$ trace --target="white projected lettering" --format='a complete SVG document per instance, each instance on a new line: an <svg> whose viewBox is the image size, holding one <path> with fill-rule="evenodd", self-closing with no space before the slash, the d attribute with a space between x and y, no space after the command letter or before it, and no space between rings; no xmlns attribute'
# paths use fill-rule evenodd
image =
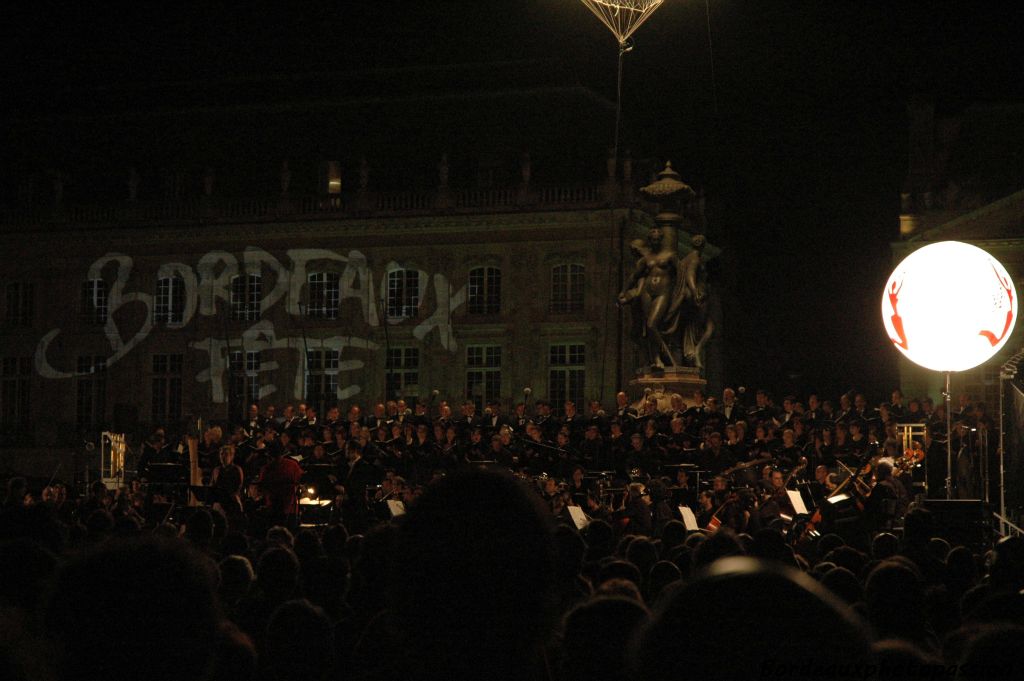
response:
<svg viewBox="0 0 1024 681"><path fill-rule="evenodd" d="M393 261L386 264L380 280L376 279L364 254L354 249L345 255L325 249L289 249L284 261L261 248L249 246L240 257L226 251L213 250L199 257L194 267L180 261L160 264L155 279L181 277L184 302L181 322L169 327L183 333L196 318L231 314L232 279L241 275L261 275L259 310L262 317L280 303L288 316L297 317L303 314L304 289L310 272L324 269L339 270L339 301L355 300L357 314L337 321L338 330L360 323L379 328L386 305L387 273L402 266ZM290 389L296 399L303 399L302 355L307 348L338 350L340 359L339 377L364 369L365 360L348 356L361 353L365 358L381 350L380 344L369 338L339 334L323 338L309 338L292 328L289 335L279 337L272 322L261 318L236 337L219 336L192 339L187 346L205 358L205 367L196 374L196 381L210 383L214 403L224 403L227 399L226 379L230 351L294 350L300 367ZM125 291L135 265L131 256L110 252L94 261L87 271L88 279L109 282L107 318L103 330L111 350L105 361L108 370L141 344L153 331L154 294L145 291ZM420 283L420 314L413 320L388 318L388 324L414 323L413 336L423 343L436 328L441 347L453 353L459 348L452 327L452 314L467 301L465 285L455 291L447 275L413 269ZM39 375L51 379L68 379L79 374L52 365L49 355L52 344L63 334L59 327L46 332L38 342L33 362ZM345 399L361 391L359 384L339 380L337 399ZM261 383L260 398L278 391L278 386ZM277 361L262 362L260 373L279 369ZM427 295L428 284L432 283L433 295Z"/></svg>

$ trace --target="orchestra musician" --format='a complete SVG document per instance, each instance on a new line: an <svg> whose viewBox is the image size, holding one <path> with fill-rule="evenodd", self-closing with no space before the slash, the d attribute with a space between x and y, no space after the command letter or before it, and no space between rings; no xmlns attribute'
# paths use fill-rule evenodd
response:
<svg viewBox="0 0 1024 681"><path fill-rule="evenodd" d="M729 488L728 480L724 476L716 475L712 480L712 503L714 507L714 514L718 519L722 527L728 527L738 533L745 531L750 514L741 506L739 495Z"/></svg>
<svg viewBox="0 0 1024 681"><path fill-rule="evenodd" d="M876 532L889 528L894 521L905 515L909 501L907 493L901 482L893 477L893 464L887 459L881 459L874 467L874 484L871 488L864 503L864 510L863 521L867 532Z"/></svg>
<svg viewBox="0 0 1024 681"><path fill-rule="evenodd" d="M336 479L335 473L336 465L332 459L326 453L324 445L318 444L313 447L312 456L303 459L300 465L303 471L302 484L311 487L317 497L329 497L333 495L333 484Z"/></svg>
<svg viewBox="0 0 1024 681"><path fill-rule="evenodd" d="M633 482L628 485L623 501L623 506L614 513L613 517L624 530L630 533L650 536L653 528L652 501L643 483Z"/></svg>
<svg viewBox="0 0 1024 681"><path fill-rule="evenodd" d="M584 466L577 464L572 467L570 479L567 490L572 498L573 502L582 507L586 505L587 498L591 491L591 486L584 478L585 470Z"/></svg>
<svg viewBox="0 0 1024 681"><path fill-rule="evenodd" d="M234 463L235 453L235 446L228 444L219 448L219 465L213 469L210 478L210 486L217 490L217 497L226 512L229 516L243 512L242 495L244 480L244 474L242 468Z"/></svg>
<svg viewBox="0 0 1024 681"><path fill-rule="evenodd" d="M287 527L295 525L297 517L297 486L301 480L302 470L294 459L282 455L280 449L267 447L269 460L262 468L255 483L261 494L267 519L272 524L279 524Z"/></svg>

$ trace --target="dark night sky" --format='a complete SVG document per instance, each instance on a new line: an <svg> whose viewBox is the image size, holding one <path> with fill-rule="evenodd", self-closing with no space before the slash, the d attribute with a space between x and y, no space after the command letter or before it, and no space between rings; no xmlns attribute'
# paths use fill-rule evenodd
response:
<svg viewBox="0 0 1024 681"><path fill-rule="evenodd" d="M748 385L767 384L778 390L815 388L832 394L856 385L880 400L895 383L895 353L885 341L878 312L878 293L890 268L888 243L897 237L898 194L906 169L905 97L915 92L934 97L939 112L954 112L975 101L1022 100L1024 12L1018 2L759 2L752 0L711 0L711 29L715 74L712 81L704 0L668 0L636 36L636 49L627 56L624 89L625 142L637 157L670 157L688 180L708 188L711 240L727 248L721 276L734 280L739 296L727 301L731 377ZM32 3L8 15L2 37L3 100L15 105L71 88L86 93L93 87L114 84L243 77L292 72L333 71L419 64L443 64L529 58L554 59L571 67L583 83L614 97L615 45L608 31L575 0L286 3L264 11L248 4L224 8L165 3L154 9Z"/></svg>

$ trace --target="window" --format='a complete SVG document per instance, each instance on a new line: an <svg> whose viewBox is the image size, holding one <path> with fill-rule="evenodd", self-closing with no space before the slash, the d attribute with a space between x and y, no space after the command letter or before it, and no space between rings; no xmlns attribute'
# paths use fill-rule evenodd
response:
<svg viewBox="0 0 1024 681"><path fill-rule="evenodd" d="M329 407L337 404L338 374L340 355L339 351L328 349L308 350L306 369L305 399L308 405L313 407L320 414L325 414Z"/></svg>
<svg viewBox="0 0 1024 681"><path fill-rule="evenodd" d="M387 399L395 399L404 397L410 393L410 389L418 391L420 357L418 348L392 348L387 351L386 374L386 385Z"/></svg>
<svg viewBox="0 0 1024 681"><path fill-rule="evenodd" d="M82 287L81 310L81 320L83 324L102 325L106 324L108 312L108 293L105 282L99 279L85 281Z"/></svg>
<svg viewBox="0 0 1024 681"><path fill-rule="evenodd" d="M306 314L311 318L320 319L334 319L338 318L340 295L340 284L339 274L327 272L309 274L308 280L309 303Z"/></svg>
<svg viewBox="0 0 1024 681"><path fill-rule="evenodd" d="M180 421L182 412L182 364L183 356L179 354L155 354L152 358L153 365L152 374L152 420L154 424L162 423L167 424Z"/></svg>
<svg viewBox="0 0 1024 681"><path fill-rule="evenodd" d="M8 324L16 326L27 326L32 324L34 304L34 288L32 283L9 283L6 289L6 320Z"/></svg>
<svg viewBox="0 0 1024 681"><path fill-rule="evenodd" d="M248 405L258 403L260 390L260 374L262 367L262 356L260 351L231 351L229 361L229 413L231 418L244 418L248 411Z"/></svg>
<svg viewBox="0 0 1024 681"><path fill-rule="evenodd" d="M234 276L231 281L231 298L230 302L231 312L231 319L236 320L251 321L260 319L260 303L262 284L262 277L258 273Z"/></svg>
<svg viewBox="0 0 1024 681"><path fill-rule="evenodd" d="M499 314L501 306L501 269L494 267L479 267L471 270L469 274L468 299L467 309L470 314Z"/></svg>
<svg viewBox="0 0 1024 681"><path fill-rule="evenodd" d="M579 405L583 405L585 393L585 346L581 344L559 344L550 346L549 361L549 396L553 410L560 413L566 400L570 400Z"/></svg>
<svg viewBox="0 0 1024 681"><path fill-rule="evenodd" d="M5 357L0 364L0 425L3 429L5 434L12 430L16 430L28 425L30 418L30 383L32 372L32 357Z"/></svg>
<svg viewBox="0 0 1024 681"><path fill-rule="evenodd" d="M501 388L501 370L502 348L496 345L475 345L467 347L467 361L466 398L474 402L478 411L482 413L485 404L500 400Z"/></svg>
<svg viewBox="0 0 1024 681"><path fill-rule="evenodd" d="M101 356L86 356L78 356L77 369L77 400L76 419L79 429L98 429L105 418L106 404L106 358Z"/></svg>
<svg viewBox="0 0 1024 681"><path fill-rule="evenodd" d="M580 264L563 264L555 266L552 270L551 283L551 303L550 308L552 313L574 313L583 311L584 297L584 283L585 267Z"/></svg>
<svg viewBox="0 0 1024 681"><path fill-rule="evenodd" d="M340 166L337 161L331 161L326 163L326 167L327 193L331 195L341 194L342 182Z"/></svg>
<svg viewBox="0 0 1024 681"><path fill-rule="evenodd" d="M185 303L185 283L183 277L175 276L158 279L154 313L154 322L180 326L183 322Z"/></svg>
<svg viewBox="0 0 1024 681"><path fill-rule="evenodd" d="M417 315L420 300L419 281L419 273L414 270L396 270L388 273L387 282L387 299L386 316L391 319L401 319L413 317Z"/></svg>

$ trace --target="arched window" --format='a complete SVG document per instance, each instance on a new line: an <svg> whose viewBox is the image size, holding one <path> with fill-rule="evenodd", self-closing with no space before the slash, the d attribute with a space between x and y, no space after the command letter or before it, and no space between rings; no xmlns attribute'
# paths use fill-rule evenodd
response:
<svg viewBox="0 0 1024 681"><path fill-rule="evenodd" d="M401 319L417 316L420 300L419 272L415 270L402 270L389 271L387 278L387 299L386 314L389 319Z"/></svg>
<svg viewBox="0 0 1024 681"><path fill-rule="evenodd" d="M559 264L552 268L551 281L551 300L550 309L552 313L573 313L582 311L584 304L584 287L585 269L582 264L571 263L573 264Z"/></svg>
<svg viewBox="0 0 1024 681"><path fill-rule="evenodd" d="M246 274L233 277L231 281L231 298L230 302L231 314L231 319L236 320L251 321L260 319L260 301L262 293L262 277L258 274Z"/></svg>
<svg viewBox="0 0 1024 681"><path fill-rule="evenodd" d="M490 315L500 313L501 305L501 270L496 267L476 267L469 272L467 309L470 314Z"/></svg>
<svg viewBox="0 0 1024 681"><path fill-rule="evenodd" d="M178 275L158 279L154 311L154 322L159 323L165 323L171 325L179 325L183 323L185 304L185 283L183 278Z"/></svg>

